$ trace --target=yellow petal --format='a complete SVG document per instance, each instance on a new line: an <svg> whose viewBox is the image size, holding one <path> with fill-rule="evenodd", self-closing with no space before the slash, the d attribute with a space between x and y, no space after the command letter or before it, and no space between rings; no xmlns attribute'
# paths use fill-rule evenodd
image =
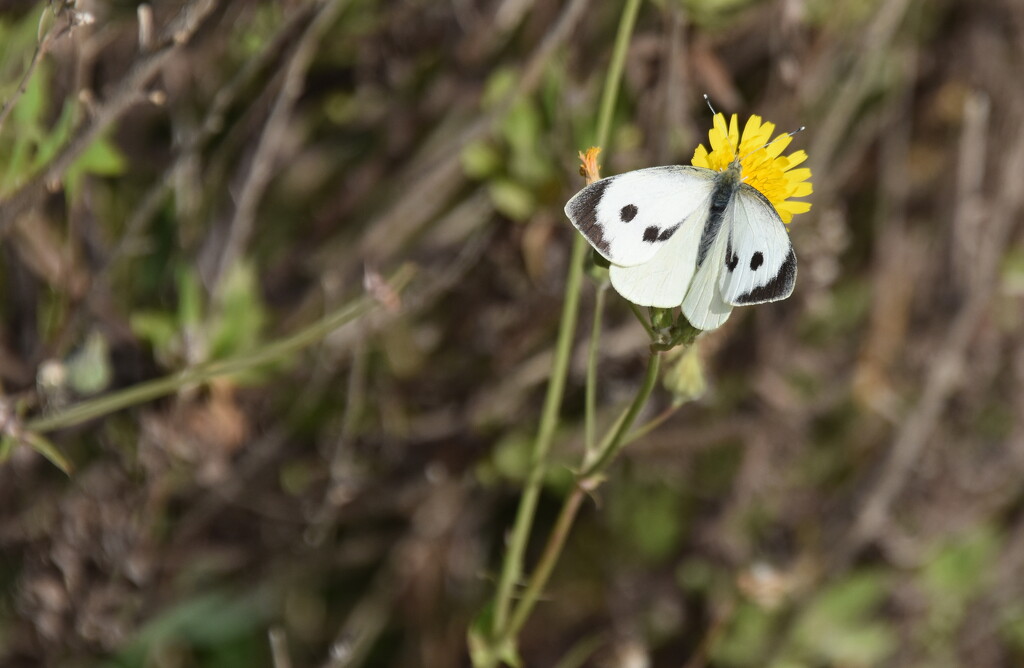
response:
<svg viewBox="0 0 1024 668"><path fill-rule="evenodd" d="M748 116L741 131L736 113L728 118L723 114L716 114L713 119L713 126L708 133L710 150L702 144L695 149L691 163L700 167L722 170L740 156L743 182L755 188L771 202L784 222L789 223L795 215L810 210L810 203L790 201L790 197L803 197L812 193L811 170L807 168L793 169L807 160L807 154L801 150L786 156L781 155L792 142L792 135L783 134L772 139L776 126L755 115Z"/></svg>
<svg viewBox="0 0 1024 668"><path fill-rule="evenodd" d="M811 182L801 182L795 186L789 196L790 197L804 197L811 194L813 190Z"/></svg>
<svg viewBox="0 0 1024 668"><path fill-rule="evenodd" d="M811 175L811 170L808 168L801 168L787 171L786 176L791 181L804 181L809 179Z"/></svg>
<svg viewBox="0 0 1024 668"><path fill-rule="evenodd" d="M804 213L810 210L812 203L799 201L790 201L788 200L780 204L780 208L792 214Z"/></svg>
<svg viewBox="0 0 1024 668"><path fill-rule="evenodd" d="M766 148L768 155L773 158L777 158L792 141L792 136L786 135L781 135L770 143Z"/></svg>
<svg viewBox="0 0 1024 668"><path fill-rule="evenodd" d="M705 168L711 168L708 159L708 151L701 143L695 150L691 163L692 165Z"/></svg>
<svg viewBox="0 0 1024 668"><path fill-rule="evenodd" d="M720 113L713 116L713 130L718 132L722 137L728 137L729 132L724 115ZM717 147L714 140L711 136L709 131L709 138L711 141L713 149Z"/></svg>
<svg viewBox="0 0 1024 668"><path fill-rule="evenodd" d="M761 117L752 114L748 119L744 127L742 135L745 139L758 134L761 128Z"/></svg>
<svg viewBox="0 0 1024 668"><path fill-rule="evenodd" d="M795 167L800 164L807 160L808 156L804 150L799 150L785 157L788 162L789 168Z"/></svg>

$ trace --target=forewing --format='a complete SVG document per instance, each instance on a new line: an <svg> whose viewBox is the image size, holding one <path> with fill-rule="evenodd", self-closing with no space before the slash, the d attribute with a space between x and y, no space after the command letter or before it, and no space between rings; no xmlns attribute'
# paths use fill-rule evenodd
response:
<svg viewBox="0 0 1024 668"><path fill-rule="evenodd" d="M682 303L682 312L693 327L703 330L710 330L718 328L729 318L733 306L723 299L719 278L725 261L728 242L727 231L735 206L735 199L725 210L722 223L718 229L717 235L712 238L703 261L697 270Z"/></svg>
<svg viewBox="0 0 1024 668"><path fill-rule="evenodd" d="M603 179L587 186L570 199L565 206L565 213L573 224L590 242L599 253L613 264L628 267L640 265L649 261L672 239L694 212L706 207L713 188L716 173L711 170L689 166L665 166L638 170Z"/></svg>
<svg viewBox="0 0 1024 668"><path fill-rule="evenodd" d="M723 299L730 304L737 305L755 304L785 299L793 293L797 271L796 257L786 228L774 207L759 191L743 183L734 195L733 214L724 227L728 232L726 253L720 277L720 286Z"/></svg>
<svg viewBox="0 0 1024 668"><path fill-rule="evenodd" d="M660 245L661 249L646 262L628 267L612 264L610 268L610 279L613 286L620 295L637 305L671 308L679 306L683 300L694 274L701 234L708 216L708 208L706 203L689 215L670 238Z"/></svg>

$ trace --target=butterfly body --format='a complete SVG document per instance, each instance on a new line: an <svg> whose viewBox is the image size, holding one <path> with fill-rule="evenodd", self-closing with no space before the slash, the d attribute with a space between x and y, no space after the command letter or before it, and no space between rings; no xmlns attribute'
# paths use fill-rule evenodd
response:
<svg viewBox="0 0 1024 668"><path fill-rule="evenodd" d="M565 212L574 225L609 262L612 286L624 297L639 305L667 308L680 306L690 323L700 329L715 329L727 320L734 306L781 300L792 294L796 276L796 258L785 226L769 199L744 182L739 158L720 171L691 166L671 166L642 169L593 182L566 203Z"/></svg>

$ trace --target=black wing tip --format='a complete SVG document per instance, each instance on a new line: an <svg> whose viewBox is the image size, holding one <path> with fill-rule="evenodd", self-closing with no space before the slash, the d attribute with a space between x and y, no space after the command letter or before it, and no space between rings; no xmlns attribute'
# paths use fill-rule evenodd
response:
<svg viewBox="0 0 1024 668"><path fill-rule="evenodd" d="M604 237L604 228L597 220L597 209L607 187L613 177L608 177L588 185L581 190L568 201L564 210L567 216L574 225L600 253L611 259L608 255L610 248L608 241Z"/></svg>
<svg viewBox="0 0 1024 668"><path fill-rule="evenodd" d="M739 296L733 301L733 305L749 305L783 300L789 297L794 290L797 273L797 263L795 251L791 248L787 257L774 278L764 285L755 288L749 292Z"/></svg>

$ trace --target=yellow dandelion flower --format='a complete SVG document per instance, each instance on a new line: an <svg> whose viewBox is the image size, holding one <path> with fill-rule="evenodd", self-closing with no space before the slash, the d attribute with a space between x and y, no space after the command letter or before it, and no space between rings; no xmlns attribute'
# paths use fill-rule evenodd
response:
<svg viewBox="0 0 1024 668"><path fill-rule="evenodd" d="M709 132L710 153L702 143L695 150L691 165L719 171L726 169L739 155L743 181L763 194L774 206L784 223L790 223L794 215L808 211L811 207L810 202L790 201L790 198L803 197L813 193L810 168L794 169L808 158L803 149L782 157L782 153L792 140L790 135L780 135L772 142L771 136L775 128L775 124L762 122L761 116L752 115L739 133L737 116L733 114L728 125L722 112L714 115L713 127Z"/></svg>

